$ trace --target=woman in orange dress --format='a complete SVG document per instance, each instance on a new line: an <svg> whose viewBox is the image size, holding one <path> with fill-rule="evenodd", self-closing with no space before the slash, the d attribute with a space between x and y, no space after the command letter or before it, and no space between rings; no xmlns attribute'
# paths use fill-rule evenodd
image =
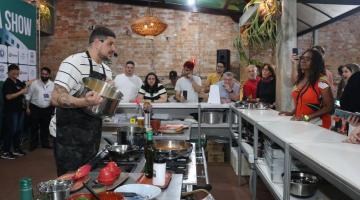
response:
<svg viewBox="0 0 360 200"><path fill-rule="evenodd" d="M285 115L292 115L294 120L298 120L309 121L316 118L321 118L322 122L322 127L326 128L330 128L331 124L331 113L333 109L334 101L330 86L327 80L325 73L325 68L323 59L321 55L317 50L310 49L306 51L301 55L298 70L298 77L292 92L292 96L294 100L295 109L291 112L280 112L280 114Z"/></svg>

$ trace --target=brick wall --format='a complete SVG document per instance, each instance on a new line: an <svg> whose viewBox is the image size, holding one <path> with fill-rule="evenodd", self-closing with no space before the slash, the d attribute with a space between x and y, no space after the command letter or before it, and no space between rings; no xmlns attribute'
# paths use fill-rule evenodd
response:
<svg viewBox="0 0 360 200"><path fill-rule="evenodd" d="M325 59L326 64L335 77L335 81L338 82L340 79L337 72L337 67L342 64L353 63L360 63L360 19L360 14L359 12L338 21L334 23L318 29L318 44L324 47L326 52ZM312 33L309 33L298 38L298 44L299 48L306 49L312 46Z"/></svg>
<svg viewBox="0 0 360 200"><path fill-rule="evenodd" d="M152 69L151 66L152 61L155 70L161 76L166 76L170 70L177 70L180 74L183 62L195 56L197 63L195 71L204 76L215 70L216 58L216 49L230 49L232 67L238 67L238 55L233 45L233 40L238 32L238 24L233 21L230 17L180 11L165 9L154 9L155 14L166 23L168 24L168 28L160 35L153 40L146 39L131 32L130 25L133 20L144 16L146 8L137 6L76 0L58 0L56 6L56 25L54 35L41 37L41 65L50 67L56 72L61 61L71 54L83 51L87 46L88 36L90 32L87 28L92 25L104 25L114 30L117 36L118 58L112 60L113 64L111 66L116 74L120 72L119 68L128 60L133 60L136 64L136 73L144 77Z"/></svg>

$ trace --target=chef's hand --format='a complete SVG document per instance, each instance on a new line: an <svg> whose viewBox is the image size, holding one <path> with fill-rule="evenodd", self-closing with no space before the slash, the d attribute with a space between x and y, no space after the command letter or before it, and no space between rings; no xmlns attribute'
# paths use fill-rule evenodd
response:
<svg viewBox="0 0 360 200"><path fill-rule="evenodd" d="M108 80L110 81L105 81L112 86L115 86L115 82L112 80Z"/></svg>
<svg viewBox="0 0 360 200"><path fill-rule="evenodd" d="M97 105L101 103L103 99L99 94L98 96L98 93L94 91L90 91L88 92L87 92L85 96L85 100L87 104L87 106Z"/></svg>

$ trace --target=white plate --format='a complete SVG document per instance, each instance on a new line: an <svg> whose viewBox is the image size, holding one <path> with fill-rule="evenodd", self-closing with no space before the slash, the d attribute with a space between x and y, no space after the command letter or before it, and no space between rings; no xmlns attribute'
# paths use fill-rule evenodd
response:
<svg viewBox="0 0 360 200"><path fill-rule="evenodd" d="M156 197L161 193L161 189L159 187L151 185L143 184L126 184L128 185L124 185L115 189L115 192L130 192L135 193L139 195L145 197L149 197L147 198L152 199Z"/></svg>

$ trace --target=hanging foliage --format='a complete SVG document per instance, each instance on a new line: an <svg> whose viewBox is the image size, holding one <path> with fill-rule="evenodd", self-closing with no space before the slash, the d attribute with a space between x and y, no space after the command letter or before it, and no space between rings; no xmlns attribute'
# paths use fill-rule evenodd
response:
<svg viewBox="0 0 360 200"><path fill-rule="evenodd" d="M256 4L260 4L255 14L249 21L249 23L242 26L240 31L242 43L245 46L249 46L253 47L262 48L267 44L275 45L277 36L277 22L281 14L280 9L280 3L276 0L252 0L245 6L244 13L250 6L254 6Z"/></svg>

